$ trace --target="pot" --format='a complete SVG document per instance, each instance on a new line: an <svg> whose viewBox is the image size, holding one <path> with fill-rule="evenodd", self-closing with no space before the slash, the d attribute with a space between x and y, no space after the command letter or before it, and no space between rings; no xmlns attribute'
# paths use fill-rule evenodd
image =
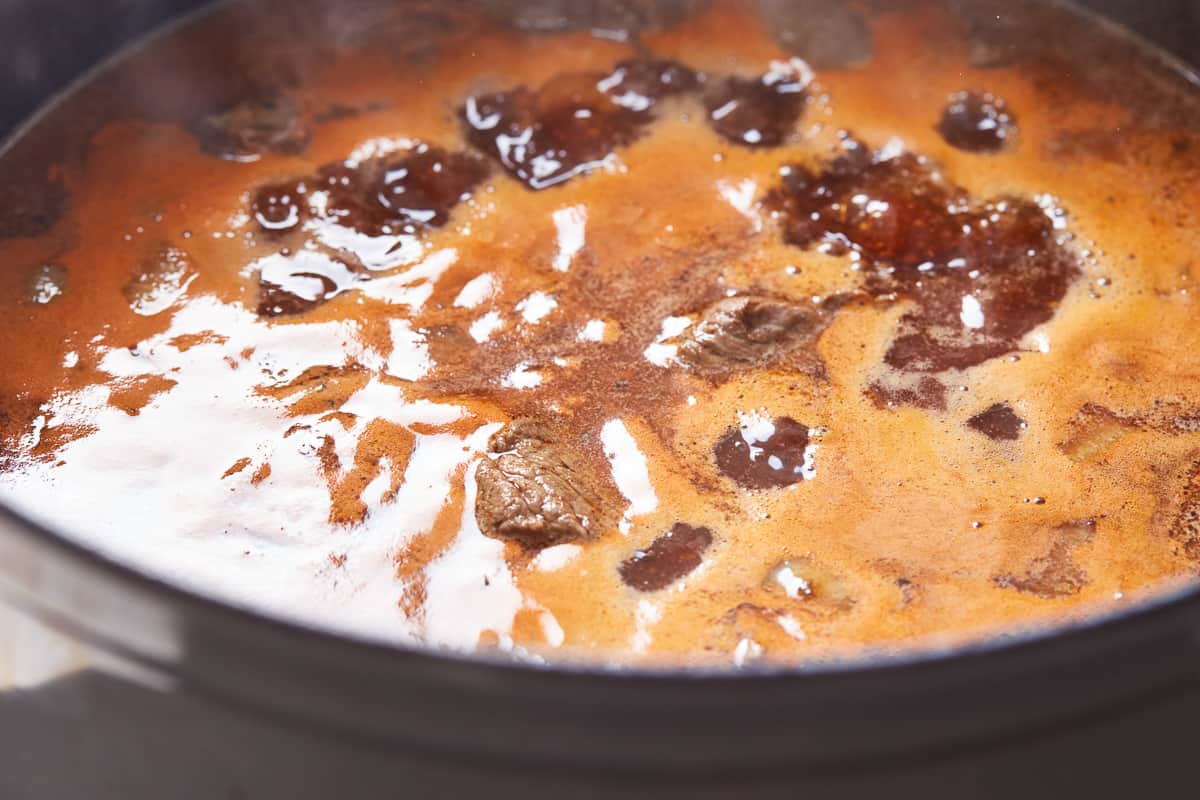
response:
<svg viewBox="0 0 1200 800"><path fill-rule="evenodd" d="M1018 633L967 647L814 666L741 672L621 672L575 666L542 667L385 646L220 604L108 560L67 537L9 509L0 512L0 798L186 798L463 797L485 792L493 798L636 797L870 797L1126 796L1135 791L1163 797L1188 795L1192 721L1200 712L1200 588L1183 588L1107 616L1048 631ZM136 26L92 26L93 16L112 22L110 3L70 8L93 48L80 49L67 72L85 69L98 51L135 37L142 28L199 3L143 1ZM1117 2L1099 4L1136 11L1140 27L1163 34L1169 47L1185 43L1183 20L1200 21L1200 3L1161 3L1149 9ZM47 19L18 43L35 55L49 52ZM66 72L40 71L30 92L48 95ZM15 83L5 108L16 114L29 99ZM30 2L17 10L38 19L51 7Z"/></svg>

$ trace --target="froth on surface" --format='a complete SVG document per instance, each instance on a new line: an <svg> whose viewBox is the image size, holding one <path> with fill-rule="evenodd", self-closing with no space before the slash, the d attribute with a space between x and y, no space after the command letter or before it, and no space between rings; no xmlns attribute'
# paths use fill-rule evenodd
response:
<svg viewBox="0 0 1200 800"><path fill-rule="evenodd" d="M641 8L596 30L574 18L508 20L498 4L414 5L303 0L304 14L282 14L279 0L234 3L122 64L54 112L0 164L29 200L0 211L0 490L6 501L116 557L233 603L372 637L463 651L494 648L524 658L739 666L951 644L1100 612L1195 573L1200 561L1200 367L1192 264L1200 247L1200 102L1194 87L1112 33L1044 4L1005 4L1005 31L984 30L955 3L853 4L829 27L846 45L833 50L777 3L672 3L670 15ZM210 82L178 92L181 71L197 57L230 65Z"/></svg>

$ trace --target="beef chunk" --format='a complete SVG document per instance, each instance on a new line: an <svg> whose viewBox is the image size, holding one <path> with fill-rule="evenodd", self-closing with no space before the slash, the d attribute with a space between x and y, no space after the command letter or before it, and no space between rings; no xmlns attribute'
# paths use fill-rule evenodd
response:
<svg viewBox="0 0 1200 800"><path fill-rule="evenodd" d="M843 0L758 0L759 14L778 42L790 53L800 57L817 69L836 69L861 65L870 60L873 52L873 38L869 24Z"/></svg>
<svg viewBox="0 0 1200 800"><path fill-rule="evenodd" d="M536 91L523 87L469 98L460 113L470 142L531 189L543 190L598 168L617 148L634 142L652 120L656 100L692 90L699 82L699 76L683 65L667 61L622 61L611 74L577 73L558 76Z"/></svg>
<svg viewBox="0 0 1200 800"><path fill-rule="evenodd" d="M714 457L720 471L744 488L763 489L787 486L804 480L805 451L809 443L809 428L788 417L780 417L765 425L753 425L730 429L717 442L714 448Z"/></svg>
<svg viewBox="0 0 1200 800"><path fill-rule="evenodd" d="M643 592L659 591L691 573L702 563L704 552L712 545L713 535L707 527L696 527L681 522L675 524L672 529L656 538L649 548L637 551L619 565L619 574L626 585Z"/></svg>
<svg viewBox="0 0 1200 800"><path fill-rule="evenodd" d="M309 200L316 192L324 193L325 201L321 208L320 220L371 236L382 236L439 227L448 221L450 213L489 173L487 165L472 154L447 152L439 148L422 144L406 152L352 164L339 162L323 166L313 175L294 181L263 186L252 197L251 212L264 232L277 233L292 230L316 213Z"/></svg>
<svg viewBox="0 0 1200 800"><path fill-rule="evenodd" d="M826 315L822 310L764 297L742 296L720 300L707 309L679 348L679 358L701 375L713 376L776 362L793 351L813 342L827 323Z"/></svg>
<svg viewBox="0 0 1200 800"><path fill-rule="evenodd" d="M1003 100L987 92L965 91L952 95L936 129L947 143L958 149L974 153L993 153L1004 149L1016 134L1016 120Z"/></svg>
<svg viewBox="0 0 1200 800"><path fill-rule="evenodd" d="M903 299L911 302L884 362L903 372L931 373L970 367L1015 349L1021 337L1051 318L1080 271L1076 258L1058 240L1052 215L1033 201L1017 198L999 198L981 202L940 175L924 158L911 154L870 153L862 145L847 137L844 152L817 174L797 164L786 172L782 185L767 202L784 217L784 239L803 248L829 240L849 242L867 268L864 291L883 300Z"/></svg>
<svg viewBox="0 0 1200 800"><path fill-rule="evenodd" d="M1026 426L1025 421L1017 415L1009 405L1004 403L999 403L993 405L984 411L972 417L967 421L967 425L973 429L994 440L1016 441Z"/></svg>
<svg viewBox="0 0 1200 800"><path fill-rule="evenodd" d="M460 112L468 140L480 150L498 161L509 173L536 191L549 188L598 168L614 151L638 139L653 119L656 104L663 98L687 94L707 87L703 97L710 124L723 137L750 147L777 147L788 138L803 113L812 71L799 59L773 62L770 71L758 78L728 77L715 82L677 62L652 59L620 62L610 74L576 73L557 76L535 91L524 86L469 98Z"/></svg>
<svg viewBox="0 0 1200 800"><path fill-rule="evenodd" d="M516 541L528 548L540 548L559 543L594 539L605 527L602 499L589 485L582 469L563 452L556 441L542 425L529 420L516 420L492 436L488 447L494 455L481 461L476 474L478 489L475 511L482 532L490 537Z"/></svg>
<svg viewBox="0 0 1200 800"><path fill-rule="evenodd" d="M287 97L274 97L258 101L248 101L203 118L193 128L203 150L212 155L229 160L254 160L268 153L295 155L303 152L307 146L311 133L302 121L295 103Z"/></svg>
<svg viewBox="0 0 1200 800"><path fill-rule="evenodd" d="M1088 583L1088 574L1072 560L1072 553L1076 547L1092 538L1097 523L1092 518L1062 523L1051 531L1051 544L1046 554L1033 560L1026 571L1020 575L1007 574L996 577L994 581L999 587L1010 588L1046 599L1062 598L1076 594Z"/></svg>
<svg viewBox="0 0 1200 800"><path fill-rule="evenodd" d="M797 59L773 62L771 70L758 79L748 79L734 76L712 84L705 97L709 123L718 134L733 142L750 147L775 147L784 143L792 132L803 111L807 98L807 89L812 77L807 65Z"/></svg>

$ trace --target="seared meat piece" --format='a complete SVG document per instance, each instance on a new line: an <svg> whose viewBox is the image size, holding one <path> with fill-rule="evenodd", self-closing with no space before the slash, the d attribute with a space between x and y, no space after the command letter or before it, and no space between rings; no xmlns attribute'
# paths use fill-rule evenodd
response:
<svg viewBox="0 0 1200 800"><path fill-rule="evenodd" d="M826 325L826 315L817 309L769 298L744 296L724 299L710 306L679 348L679 358L701 375L712 376L768 364L779 360L791 352L814 341Z"/></svg>
<svg viewBox="0 0 1200 800"><path fill-rule="evenodd" d="M517 420L495 434L489 442L489 450L496 455L481 462L476 473L478 488L475 511L480 528L484 534L494 538L514 540L529 548L540 548L559 543L592 539L604 531L601 497L589 486L582 469L557 448L555 440L541 424L530 420Z"/></svg>

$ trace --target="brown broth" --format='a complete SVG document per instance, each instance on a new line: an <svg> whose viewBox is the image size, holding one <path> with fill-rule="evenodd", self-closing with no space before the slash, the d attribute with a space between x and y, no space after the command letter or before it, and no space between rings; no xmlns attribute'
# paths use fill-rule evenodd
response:
<svg viewBox="0 0 1200 800"><path fill-rule="evenodd" d="M93 546L225 599L346 631L464 651L493 646L523 657L639 664L744 664L752 657L789 662L954 644L1100 613L1193 575L1200 564L1200 336L1193 279L1200 238L1200 89L1112 30L1049 4L1004 2L1004 27L988 26L990 3L840 3L816 35L777 2L623 4L625 17L508 20L505 3L235 2L130 54L50 112L0 158L0 493Z"/></svg>

